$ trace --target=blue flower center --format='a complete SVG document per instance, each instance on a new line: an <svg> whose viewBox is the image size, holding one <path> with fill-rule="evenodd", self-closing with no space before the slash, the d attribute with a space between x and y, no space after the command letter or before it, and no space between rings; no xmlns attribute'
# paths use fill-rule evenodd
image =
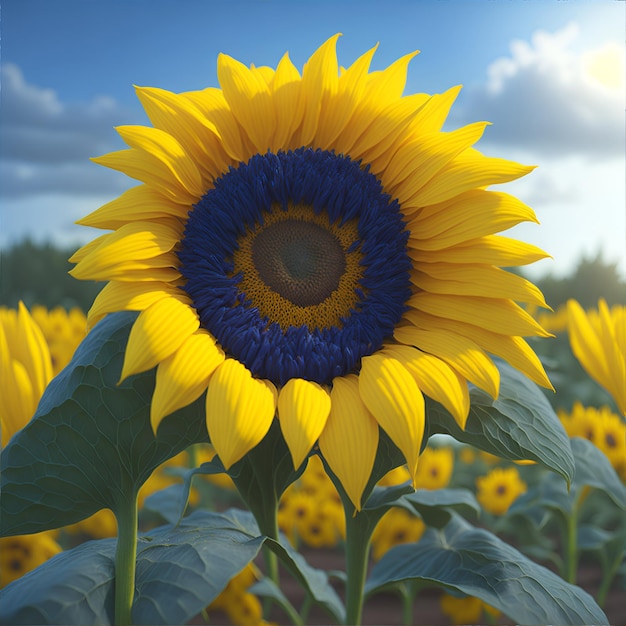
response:
<svg viewBox="0 0 626 626"><path fill-rule="evenodd" d="M324 384L360 368L360 359L378 350L399 322L411 293L409 274L411 263L406 250L408 235L398 203L385 193L379 180L358 162L329 151L301 148L295 151L259 154L222 175L190 212L178 254L185 283L183 288L191 298L202 323L229 355L243 363L255 375L281 385L291 378L302 378Z"/></svg>

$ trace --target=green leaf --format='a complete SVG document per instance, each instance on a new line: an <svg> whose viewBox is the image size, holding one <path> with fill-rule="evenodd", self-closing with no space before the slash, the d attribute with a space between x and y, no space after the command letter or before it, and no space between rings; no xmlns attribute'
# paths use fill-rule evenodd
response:
<svg viewBox="0 0 626 626"><path fill-rule="evenodd" d="M198 510L186 518L176 527L169 525L155 529L148 535L139 537L136 576L136 591L132 615L134 624L181 624L189 621L218 596L230 580L242 570L257 556L265 538L258 535L258 527L251 516L232 511L221 514ZM73 549L61 553L0 591L0 624L113 624L113 613L115 539L86 542Z"/></svg>
<svg viewBox="0 0 626 626"><path fill-rule="evenodd" d="M131 377L118 385L128 334L136 317L136 313L116 313L99 322L80 345L70 363L49 385L32 420L12 438L1 454L0 532L3 536L38 532L74 523L105 507L114 511L131 499L155 468L193 443L207 440L202 398L165 419L155 437L150 426L149 408L155 382L155 370Z"/></svg>
<svg viewBox="0 0 626 626"><path fill-rule="evenodd" d="M184 624L195 616L218 596L232 578L240 572L256 557L264 542L250 516L249 523L243 524L240 515L221 514L204 511L197 511L183 519L177 527L165 526L151 533L149 537L139 537L136 577L136 593L132 612L134 624Z"/></svg>
<svg viewBox="0 0 626 626"><path fill-rule="evenodd" d="M292 548L286 539L280 543L269 538L265 541L267 547L276 553L281 561L298 581L305 590L314 600L340 623L345 623L345 609L339 597L330 583L326 572L312 567L307 563L302 555Z"/></svg>
<svg viewBox="0 0 626 626"><path fill-rule="evenodd" d="M569 440L557 416L539 387L519 372L507 364L496 360L501 377L499 397L494 401L486 392L474 387L470 392L470 411L465 430L461 429L449 413L438 404L428 400L427 406L428 426L432 433L437 432L449 434L458 440L501 457L513 460L529 459L539 462L562 476L569 483L574 475L574 463Z"/></svg>
<svg viewBox="0 0 626 626"><path fill-rule="evenodd" d="M444 488L446 489L430 490L420 489L411 494L405 495L401 500L408 504L413 510L417 511L428 526L439 528L443 527L449 522L451 515L451 510L455 510L464 516L478 516L482 510L471 491L464 489L460 489Z"/></svg>
<svg viewBox="0 0 626 626"><path fill-rule="evenodd" d="M248 589L251 593L264 598L270 599L275 603L282 608L294 624L303 624L298 613L289 600L278 586L270 578L264 578L253 585Z"/></svg>
<svg viewBox="0 0 626 626"><path fill-rule="evenodd" d="M571 439L571 444L575 460L574 489L579 490L583 487L590 486L602 491L618 506L622 509L626 509L626 487L621 481L605 454L590 441L583 438L576 437Z"/></svg>
<svg viewBox="0 0 626 626"><path fill-rule="evenodd" d="M114 607L114 559L116 542L112 539L89 541L73 549L62 552L32 571L0 590L0 624L38 625L53 624L79 624L87 626L105 626L113 623Z"/></svg>
<svg viewBox="0 0 626 626"><path fill-rule="evenodd" d="M477 597L506 614L509 618L520 624L607 624L607 618L590 595L581 589L564 581L547 569L531 561L518 551L487 531L474 528L455 514L445 529L438 531L429 528L419 542L394 547L375 565L366 584L366 593L370 594L387 585L408 580L437 584L467 595Z"/></svg>
<svg viewBox="0 0 626 626"><path fill-rule="evenodd" d="M175 525L180 521L186 508L188 492L185 488L183 484L176 483L151 494L143 501L142 512L149 512L158 514L168 523Z"/></svg>

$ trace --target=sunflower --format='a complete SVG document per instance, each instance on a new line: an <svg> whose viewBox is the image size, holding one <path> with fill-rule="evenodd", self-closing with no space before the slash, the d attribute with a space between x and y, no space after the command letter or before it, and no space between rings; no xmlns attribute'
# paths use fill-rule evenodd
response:
<svg viewBox="0 0 626 626"><path fill-rule="evenodd" d="M20 302L17 310L4 307L0 307L0 420L2 428L2 445L6 445L11 437L19 430L27 424L34 414L40 399L53 374L53 366L49 347L41 329L35 321L24 304Z"/></svg>
<svg viewBox="0 0 626 626"><path fill-rule="evenodd" d="M504 358L540 385L551 386L539 361L522 337L548 335L518 303L546 306L540 291L531 283L498 267L526 264L547 256L538 248L495 234L522 221L537 221L533 211L517 199L486 187L520 178L534 168L487 156L473 149L488 123L475 123L448 133L441 129L460 87L435 95L403 95L410 53L382 71L368 71L375 47L344 69L338 66L335 35L325 42L299 71L285 54L275 69L245 65L221 53L216 66L220 87L176 94L157 88L136 88L153 127L125 126L116 129L130 148L93 159L142 182L80 221L84 225L113 230L81 248L72 258L75 278L108 281L88 314L91 325L112 311L140 310L128 340L120 379L157 367L150 417L155 433L164 418L206 392L207 426L211 441L227 469L261 441L277 416L295 468L300 466L316 443L357 509L371 473L381 427L403 453L414 481L424 428L424 393L444 405L463 427L469 411L468 381L497 397L500 375L490 355Z"/></svg>
<svg viewBox="0 0 626 626"><path fill-rule="evenodd" d="M599 299L598 308L585 312L577 301L572 299L567 302L569 318L569 335L572 351L590 377L607 390L613 397L621 413L626 416L626 306L616 305L610 309L604 299Z"/></svg>
<svg viewBox="0 0 626 626"><path fill-rule="evenodd" d="M501 468L497 467L490 471L487 475L478 477L476 480L477 494L476 495L479 502L486 511L495 515L501 515L507 512L512 503L522 494L526 492L527 487L525 482L521 479L518 470L514 467Z"/></svg>

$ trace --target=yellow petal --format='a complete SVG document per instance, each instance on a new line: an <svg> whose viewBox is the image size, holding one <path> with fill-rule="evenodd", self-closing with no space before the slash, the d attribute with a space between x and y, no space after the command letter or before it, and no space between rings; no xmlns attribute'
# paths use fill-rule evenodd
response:
<svg viewBox="0 0 626 626"><path fill-rule="evenodd" d="M440 131L447 119L450 110L457 98L462 88L462 85L457 85L440 94L435 94L430 97L413 120L409 128L409 133L423 135L427 133Z"/></svg>
<svg viewBox="0 0 626 626"><path fill-rule="evenodd" d="M194 160L195 164L205 181L214 179L227 170L229 159L221 144L221 140L216 126L205 117L190 99L184 97L162 89L142 87L136 87L136 93L153 125L169 134L180 143Z"/></svg>
<svg viewBox="0 0 626 626"><path fill-rule="evenodd" d="M473 296L444 295L419 292L409 299L408 306L438 317L450 319L472 324L496 333L519 336L537 336L548 337L553 336L546 331L525 311L511 300Z"/></svg>
<svg viewBox="0 0 626 626"><path fill-rule="evenodd" d="M304 65L301 84L302 96L305 106L300 136L300 143L305 146L311 144L315 136L318 127L320 112L323 105L336 93L338 80L338 65L336 51L336 43L340 34L336 34L330 38L318 48Z"/></svg>
<svg viewBox="0 0 626 626"><path fill-rule="evenodd" d="M225 54L219 54L218 59L217 74L224 96L236 119L246 132L258 152L263 153L269 149L276 124L270 89L267 83L259 73L248 68L240 62Z"/></svg>
<svg viewBox="0 0 626 626"><path fill-rule="evenodd" d="M279 392L278 403L278 414L282 433L291 453L294 467L299 468L324 429L331 407L331 401L328 392L317 383L299 379L290 379Z"/></svg>
<svg viewBox="0 0 626 626"><path fill-rule="evenodd" d="M289 58L287 53L281 59L276 69L271 85L275 111L276 125L271 147L272 151L280 149L296 149L297 145L292 144L293 136L303 117L305 104L301 97L300 83L301 79L300 74Z"/></svg>
<svg viewBox="0 0 626 626"><path fill-rule="evenodd" d="M391 159L398 148L393 146L401 142L410 121L417 113L424 102L428 97L424 94L414 94L403 98L393 103L383 110L371 111L371 120L363 119L361 123L365 126L364 130L349 149L351 156L356 159L362 158L366 162L371 164L373 172L379 174L386 188L388 183L385 175Z"/></svg>
<svg viewBox="0 0 626 626"><path fill-rule="evenodd" d="M522 277L489 265L468 264L462 265L450 263L432 263L419 265L421 271L413 272L411 278L412 282L422 290L434 293L479 296L511 299L519 302L532 303L544 308L549 308L540 290L533 284Z"/></svg>
<svg viewBox="0 0 626 626"><path fill-rule="evenodd" d="M612 394L621 412L626 415L626 365L624 361L624 355L619 352L616 334L613 330L608 310L605 303L601 303L598 318L595 329L588 316L577 301L572 299L568 301L569 333L570 344L574 354L588 374L599 384Z"/></svg>
<svg viewBox="0 0 626 626"><path fill-rule="evenodd" d="M202 183L202 179L196 165L179 142L165 131L153 127L127 125L116 127L117 131L125 142L132 148L143 152L159 164L159 169L166 168L170 175L190 194L195 197L201 197L205 190Z"/></svg>
<svg viewBox="0 0 626 626"><path fill-rule="evenodd" d="M406 209L405 200L412 198L443 168L458 155L479 140L488 124L484 122L477 122L448 133L434 132L420 136L400 147L392 158L384 175L385 188L389 189L393 196L397 196L402 206ZM415 202L416 206L423 206L424 203Z"/></svg>
<svg viewBox="0 0 626 626"><path fill-rule="evenodd" d="M461 428L464 428L470 408L468 387L465 379L441 359L406 345L387 345L382 352L395 358L412 374L421 390L427 395L441 404L450 412Z"/></svg>
<svg viewBox="0 0 626 626"><path fill-rule="evenodd" d="M361 499L364 489L369 481L377 450L379 437L378 424L366 407L359 394L358 379L355 375L334 378L332 389L330 393L331 407L329 416L323 431L319 438L320 449L333 472L338 478L357 511L361 511Z"/></svg>
<svg viewBox="0 0 626 626"><path fill-rule="evenodd" d="M20 301L18 306L17 327L17 335L16 350L12 356L24 366L32 385L32 391L36 398L35 407L52 377L52 365L49 347L41 330L28 311L24 304Z"/></svg>
<svg viewBox="0 0 626 626"><path fill-rule="evenodd" d="M504 193L476 189L464 193L456 198L422 209L416 217L410 221L410 235L408 245L421 250L437 250L450 247L480 237L504 230L525 221L538 221L532 209L516 198Z"/></svg>
<svg viewBox="0 0 626 626"><path fill-rule="evenodd" d="M199 91L186 92L179 95L189 99L216 128L219 134L223 148L232 160L231 165L235 165L241 161L247 161L255 152L253 144L237 121L227 102L221 89L213 88L209 88Z"/></svg>
<svg viewBox="0 0 626 626"><path fill-rule="evenodd" d="M526 175L533 170L535 166L525 166L515 162L503 159L484 156L472 149L468 149L443 168L423 187L405 201L416 206L426 206L450 199L468 190L511 181Z"/></svg>
<svg viewBox="0 0 626 626"><path fill-rule="evenodd" d="M158 192L145 185L140 185L125 191L122 195L76 222L81 225L114 230L131 221L145 221L163 218L174 217L182 219L186 219L190 208L188 204L178 204L167 198Z"/></svg>
<svg viewBox="0 0 626 626"><path fill-rule="evenodd" d="M497 398L499 389L500 375L498 370L490 359L476 343L467 337L443 330L437 329L422 329L409 324L395 328L394 338L401 343L412 346L438 357L447 363L469 381L490 394L493 398Z"/></svg>
<svg viewBox="0 0 626 626"><path fill-rule="evenodd" d="M359 377L359 393L365 405L405 457L410 475L415 483L417 467L423 436L425 423L424 402L422 394L413 377L397 359L379 354L363 357L361 371Z"/></svg>
<svg viewBox="0 0 626 626"><path fill-rule="evenodd" d="M166 297L174 297L187 304L191 305L191 301L181 289L170 284L156 281L142 282L123 282L109 281L96 297L88 314L88 325L93 326L108 313L119 311L141 311L146 309L155 302Z"/></svg>
<svg viewBox="0 0 626 626"><path fill-rule="evenodd" d="M15 311L4 311L0 310L0 353L0 420L2 431L2 438L0 446L6 446L9 440L15 433L26 425L33 415L41 395L34 394L30 377L24 365L15 358L15 344L19 342L17 327L17 316Z"/></svg>
<svg viewBox="0 0 626 626"><path fill-rule="evenodd" d="M151 424L155 434L161 421L168 415L180 408L188 405L198 398L207 388L209 379L214 371L224 360L224 353L210 334L203 329L199 329L187 338L175 352L158 365L156 376L156 384L151 405Z"/></svg>
<svg viewBox="0 0 626 626"><path fill-rule="evenodd" d="M419 327L437 329L454 333L470 338L481 348L487 352L503 359L541 386L551 389L553 388L538 357L521 336L509 336L491 332L475 325L448 319L438 318L423 312L409 311L405 314L407 319Z"/></svg>
<svg viewBox="0 0 626 626"><path fill-rule="evenodd" d="M382 108L395 101L401 98L405 88L409 62L420 52L416 50L402 56L385 69L380 71L372 72L367 75L367 93L363 100L364 106L369 106L372 102Z"/></svg>
<svg viewBox="0 0 626 626"><path fill-rule="evenodd" d="M316 145L323 149L334 149L340 152L348 152L352 146L345 146L345 141L337 140L339 135L343 134L348 124L355 125L355 121L351 119L352 114L362 100L363 92L367 83L368 77L367 71L376 46L362 56L347 70L342 73L338 80L331 104L327 101L320 111L320 118L316 136ZM359 121L357 116L356 125L358 129L356 136L363 132L365 124Z"/></svg>
<svg viewBox="0 0 626 626"><path fill-rule="evenodd" d="M80 262L69 272L73 276L80 279L103 280L128 280L127 270L149 270L153 268L178 266L177 257L172 251L181 238L177 230L168 224L149 222L129 222L114 232L104 236L99 245L85 256L80 255Z"/></svg>
<svg viewBox="0 0 626 626"><path fill-rule="evenodd" d="M408 252L409 256L415 261L427 263L446 262L458 264L469 263L479 263L505 267L526 265L551 256L535 246L506 237L497 235L487 235L473 239L465 240L448 248L428 250L409 247ZM411 239L408 246L412 245Z"/></svg>
<svg viewBox="0 0 626 626"><path fill-rule="evenodd" d="M121 381L129 376L149 370L174 353L188 337L200 327L197 312L188 305L173 297L166 297L155 302L140 314L131 329L125 354L121 377Z"/></svg>
<svg viewBox="0 0 626 626"><path fill-rule="evenodd" d="M235 359L226 359L216 370L210 379L206 402L206 411L207 427L211 441L224 466L228 469L259 443L268 432L275 414L275 404L273 392L263 381L254 379L249 371Z"/></svg>

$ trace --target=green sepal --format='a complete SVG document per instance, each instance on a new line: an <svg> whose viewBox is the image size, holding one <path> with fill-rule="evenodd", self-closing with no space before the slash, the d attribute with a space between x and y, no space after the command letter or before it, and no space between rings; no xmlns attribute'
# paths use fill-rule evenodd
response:
<svg viewBox="0 0 626 626"><path fill-rule="evenodd" d="M494 400L485 392L475 387L470 389L470 410L465 429L461 429L454 419L440 404L427 399L427 426L430 435L437 433L449 434L459 441L506 459L515 460L535 460L563 477L569 485L574 475L574 462L569 439L552 407L539 387L518 371L500 360L495 360L500 373L500 389L498 398Z"/></svg>
<svg viewBox="0 0 626 626"><path fill-rule="evenodd" d="M137 313L123 312L110 315L98 323L82 342L68 366L50 383L32 420L11 439L1 455L0 532L2 536L33 533L75 523L103 508L118 509L133 498L155 468L193 443L207 440L203 403L202 398L163 420L155 438L150 423L150 405L155 383L155 370L133 376L118 385L128 336Z"/></svg>
<svg viewBox="0 0 626 626"><path fill-rule="evenodd" d="M258 522L262 533L275 538L277 506L281 496L287 488L291 484L304 472L308 459L303 462L299 468L294 469L291 455L283 437L278 420L275 419L266 435L261 442L226 472L234 482L240 495ZM220 461L215 457L211 462L200 467L195 473L219 473Z"/></svg>
<svg viewBox="0 0 626 626"><path fill-rule="evenodd" d="M477 529L454 514L448 525L442 530L428 529L418 542L394 547L373 567L365 589L368 596L387 586L409 580L442 586L447 589L478 598L501 611L511 619L520 624L607 624L607 618L590 595L581 589L564 581L549 570L535 563L494 535L482 529Z"/></svg>

